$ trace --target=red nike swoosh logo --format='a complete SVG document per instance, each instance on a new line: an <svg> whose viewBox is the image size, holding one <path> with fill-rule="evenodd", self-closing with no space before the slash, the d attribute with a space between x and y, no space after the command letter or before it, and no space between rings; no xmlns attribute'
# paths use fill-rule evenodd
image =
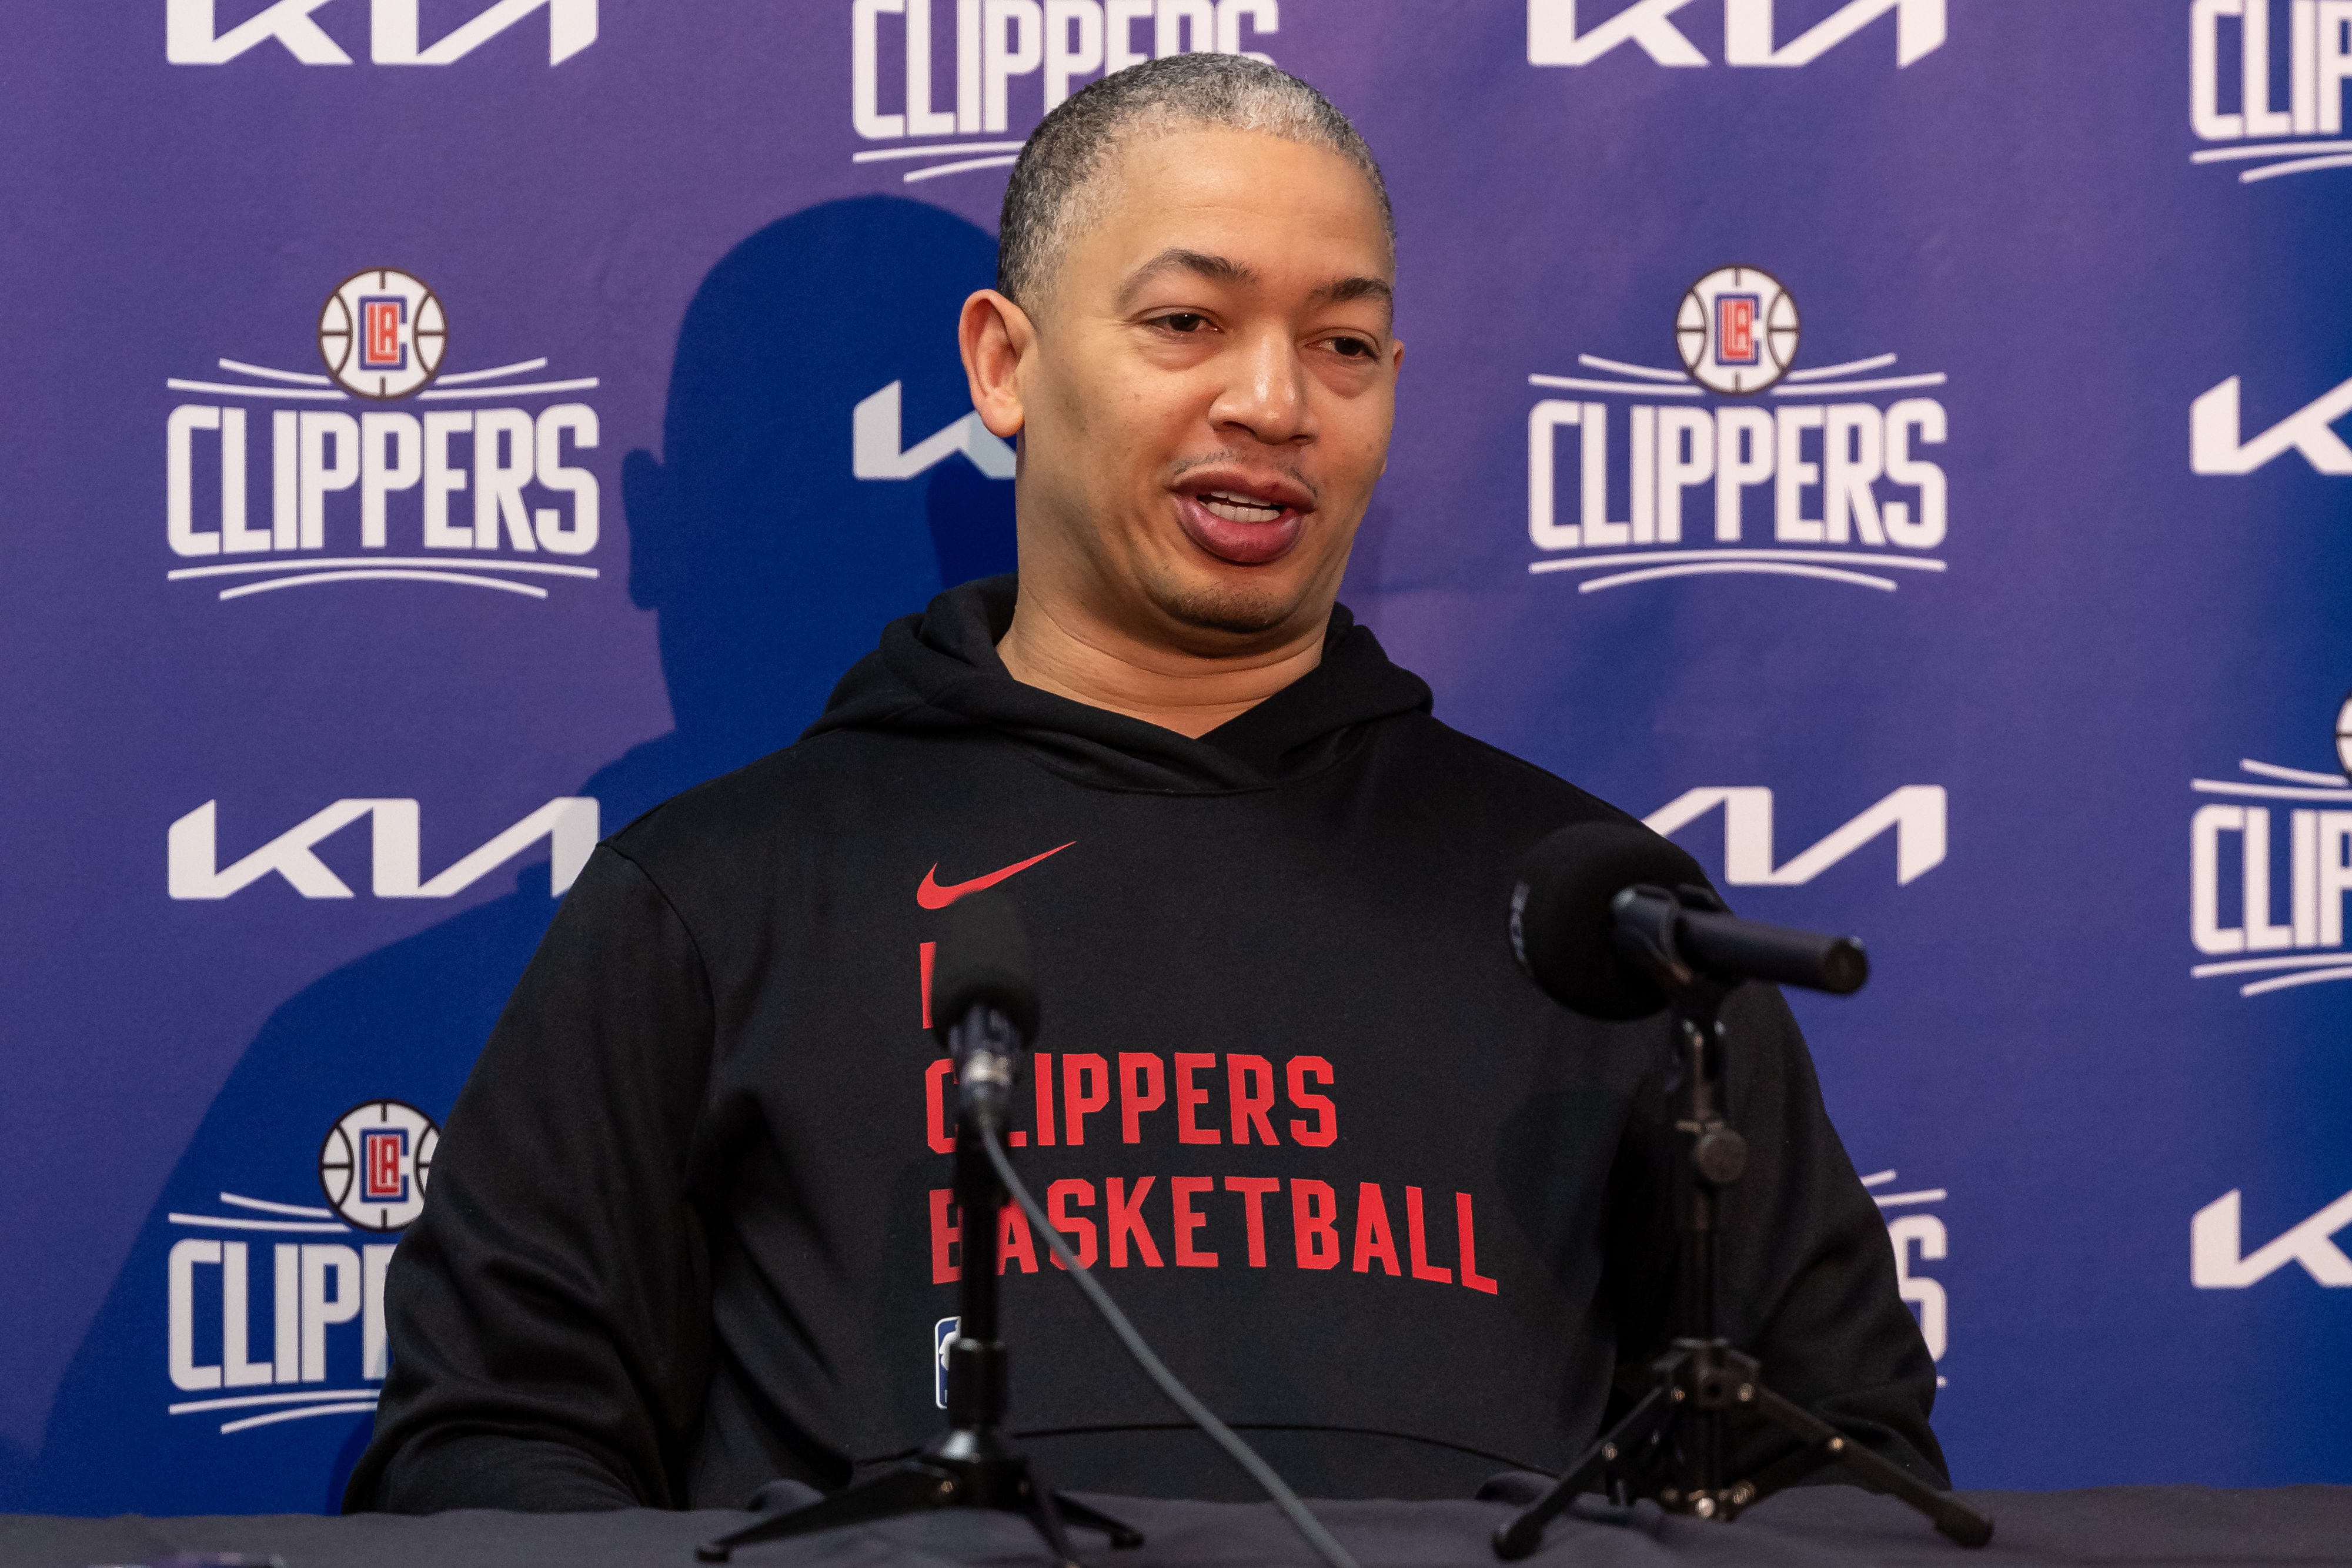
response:
<svg viewBox="0 0 2352 1568"><path fill-rule="evenodd" d="M1072 841L1064 844L978 878L943 887L936 883L937 863L927 873L916 894L919 905L927 910L944 909L961 897L992 886L1074 844Z"/></svg>

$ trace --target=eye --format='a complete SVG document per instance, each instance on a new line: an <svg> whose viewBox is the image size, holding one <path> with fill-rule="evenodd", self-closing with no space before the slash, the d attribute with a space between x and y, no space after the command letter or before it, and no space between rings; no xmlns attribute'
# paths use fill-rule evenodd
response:
<svg viewBox="0 0 2352 1568"><path fill-rule="evenodd" d="M1329 340L1333 350L1344 357L1369 359L1377 358L1377 350L1370 340L1359 337L1342 336Z"/></svg>
<svg viewBox="0 0 2352 1568"><path fill-rule="evenodd" d="M1208 325L1207 319L1199 313L1178 312L1154 319L1153 324L1180 334L1192 334Z"/></svg>

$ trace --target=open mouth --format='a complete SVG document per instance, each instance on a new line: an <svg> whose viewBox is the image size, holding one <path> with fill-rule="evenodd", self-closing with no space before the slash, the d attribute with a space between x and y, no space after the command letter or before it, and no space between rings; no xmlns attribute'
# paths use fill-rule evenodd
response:
<svg viewBox="0 0 2352 1568"><path fill-rule="evenodd" d="M1278 518L1286 507L1275 503L1259 501L1244 497L1218 492L1208 492L1195 497L1207 509L1216 516L1236 523L1269 523Z"/></svg>
<svg viewBox="0 0 2352 1568"><path fill-rule="evenodd" d="M1221 559L1238 565L1263 565L1288 553L1299 538L1305 512L1286 499L1229 486L1199 490L1179 495L1179 517L1188 536L1204 551Z"/></svg>

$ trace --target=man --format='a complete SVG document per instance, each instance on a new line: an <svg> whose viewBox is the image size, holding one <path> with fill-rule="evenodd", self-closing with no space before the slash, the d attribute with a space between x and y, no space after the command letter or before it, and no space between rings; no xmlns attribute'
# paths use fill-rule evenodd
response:
<svg viewBox="0 0 2352 1568"><path fill-rule="evenodd" d="M1600 1428L1615 1365L1663 1343L1673 1287L1664 1026L1591 1024L1555 1007L1514 969L1504 921L1513 862L1561 823L1622 813L1431 718L1429 693L1334 601L1353 536L1384 463L1402 350L1391 330L1392 228L1377 166L1351 126L1306 84L1245 58L1197 55L1134 67L1072 97L1030 139L1007 191L997 287L965 303L961 340L980 417L1018 447L1019 577L965 585L890 628L799 745L670 801L603 845L570 894L452 1113L425 1213L395 1258L387 1299L394 1364L349 1505L394 1509L735 1506L779 1475L834 1488L938 1428L933 1353L976 1224L950 1206L947 1071L924 1030L936 913L970 890L1003 883L1025 908L1045 999L1033 1107L1013 1142L1058 1226L1179 1373L1309 1495L1461 1496L1504 1463L1559 1469ZM1904 1465L1942 1480L1927 1416L1935 1374L1895 1286L1884 1231L1827 1121L1804 1048L1776 995L1738 1001L1731 1105L1756 1154L1728 1207L1723 1316L1784 1390ZM1163 1495L1248 1496L1247 1484L1164 1408L1012 1209L1002 1216L1016 1427L1055 1485Z"/></svg>

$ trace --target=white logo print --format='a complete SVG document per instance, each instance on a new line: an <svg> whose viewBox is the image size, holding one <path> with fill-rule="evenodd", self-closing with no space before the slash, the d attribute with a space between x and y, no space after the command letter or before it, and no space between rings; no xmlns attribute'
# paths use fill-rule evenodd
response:
<svg viewBox="0 0 2352 1568"><path fill-rule="evenodd" d="M1720 807L1724 813L1724 883L1735 886L1802 886L1891 830L1895 835L1897 885L1906 885L1945 861L1947 853L1947 792L1941 786L1921 785L1899 788L1785 863L1775 866L1773 790L1764 787L1717 787L1692 789L1648 816L1643 823L1661 836L1669 836Z"/></svg>
<svg viewBox="0 0 2352 1568"><path fill-rule="evenodd" d="M1906 68L1943 46L1947 36L1946 0L1852 0L1789 39L1779 42L1774 0L1723 0L1724 63L1732 67L1804 67L1889 12L1895 15L1896 65ZM1581 67L1629 43L1661 67L1706 67L1706 57L1672 19L1696 0L1635 0L1605 18L1597 18L1601 0L1528 0L1528 58L1533 65Z"/></svg>
<svg viewBox="0 0 2352 1568"><path fill-rule="evenodd" d="M2234 1188L2197 1212L2192 1220L2192 1284L2199 1289L2244 1289L2292 1262L2299 1263L2313 1280L2326 1287L2352 1287L2352 1261L2331 1238L2352 1222L2352 1191L2346 1194L2252 1252L2241 1256L2241 1191Z"/></svg>
<svg viewBox="0 0 2352 1568"><path fill-rule="evenodd" d="M602 537L599 480L575 458L600 444L598 413L584 402L555 402L534 407L469 407L491 400L538 400L597 389L597 377L532 381L547 358L444 374L450 331L442 299L423 279L398 268L372 267L338 283L315 319L315 340L326 374L221 358L216 366L237 380L167 378L166 390L206 398L173 406L166 419L166 541L176 558L257 557L168 570L167 580L216 582L222 602L300 587L369 581L430 582L545 601L550 580L596 580L599 570L576 559L593 553ZM255 454L259 417L267 414L267 456ZM266 522L251 490L264 483L269 493ZM395 534L402 545L434 554L392 554ZM383 406L413 400L422 413ZM360 412L317 406L359 403Z"/></svg>
<svg viewBox="0 0 2352 1568"><path fill-rule="evenodd" d="M549 26L549 64L559 65L594 43L598 34L598 0L499 0L429 46L420 44L419 0L373 0L370 15L370 55L373 64L429 67L451 65L534 13L545 9ZM223 65L273 39L302 65L349 66L353 58L314 18L333 0L278 0L225 34L216 32L215 0L168 0L166 14L166 58L173 66Z"/></svg>
<svg viewBox="0 0 2352 1568"><path fill-rule="evenodd" d="M2245 998L2352 978L2352 947L2347 946L2343 899L2352 889L2352 697L2337 714L2332 741L2344 774L2331 774L2242 758L2239 767L2246 780L2192 779L2192 792L2232 800L2199 806L2191 817L2191 938L2198 952L2221 960L2192 966L2191 977L2244 977L2238 990ZM2286 918L2279 920L2278 894L2286 891ZM2231 857L2237 861L2235 879L2222 874ZM2275 862L2283 850L2287 863L2282 877ZM2262 952L2275 957L2230 956Z"/></svg>
<svg viewBox="0 0 2352 1568"><path fill-rule="evenodd" d="M173 900L225 899L275 873L308 899L351 898L353 891L313 852L316 845L365 817L373 817L373 894L379 898L444 898L453 896L544 838L551 847L551 896L561 896L577 878L599 839L599 803L593 798L556 798L429 879L420 878L420 804L413 799L350 799L339 800L225 867L217 865L217 801L208 801L172 823L167 837L167 885Z"/></svg>
<svg viewBox="0 0 2352 1568"><path fill-rule="evenodd" d="M1949 1307L1948 1291L1937 1279L1915 1271L1920 1262L1943 1262L1948 1256L1948 1234L1943 1218L1931 1213L1913 1212L1885 1218L1889 1241L1895 1255L1899 1295L1915 1312L1931 1359L1941 1364L1948 1349ZM1874 1200L1882 1211L1940 1203L1949 1196L1946 1188L1936 1188L1874 1194ZM1874 1189L1896 1180L1897 1172L1890 1168L1862 1178L1864 1187ZM1946 1386L1946 1378L1939 1374L1937 1386Z"/></svg>
<svg viewBox="0 0 2352 1568"><path fill-rule="evenodd" d="M2292 449L2298 451L2315 472L2330 476L2352 475L2352 450L2331 426L2352 411L2352 379L2248 440L2242 440L2240 377L2232 376L2198 396L2191 407L2191 472L2202 475L2241 476L2253 472Z"/></svg>
<svg viewBox="0 0 2352 1568"><path fill-rule="evenodd" d="M1893 352L1798 371L1800 318L1790 291L1762 268L1740 265L1714 269L1685 291L1672 323L1679 370L1580 353L1578 363L1608 378L1531 373L1529 385L1601 396L1540 399L1528 412L1528 537L1540 554L1529 572L1598 572L1578 586L1583 594L1638 583L1727 573L1800 577L1891 592L1898 586L1883 570L1942 572L1947 563L1927 553L1943 545L1948 530L1947 475L1919 449L1946 442L1947 413L1937 399L1915 395L1883 403L1853 396L1943 386L1945 373L1874 375L1896 362ZM1690 487L1712 489L1712 543L1718 548L1682 549ZM1558 433L1572 426L1578 433L1573 506L1561 500ZM1745 546L1746 531L1769 517L1769 545ZM1614 416L1622 416L1622 444L1610 436ZM1761 394L1774 401L1769 408L1741 401Z"/></svg>
<svg viewBox="0 0 2352 1568"><path fill-rule="evenodd" d="M908 448L901 450L901 382L894 382L857 402L853 411L853 473L859 479L893 480L911 478L961 452L985 476L997 479L1014 478L1016 463L1013 447L989 431L974 410Z"/></svg>
<svg viewBox="0 0 2352 1568"><path fill-rule="evenodd" d="M222 1191L217 1201L230 1213L169 1213L171 1226L226 1235L184 1237L171 1247L166 1262L166 1368L174 1391L210 1396L170 1402L168 1415L219 1418L224 1437L303 1419L372 1412L389 1366L383 1288L395 1245L386 1238L421 1214L438 1136L437 1127L415 1107L387 1098L356 1107L331 1126L318 1156L320 1185L331 1207L270 1201ZM355 1350L357 1386L327 1387L331 1368ZM265 1251L269 1278L257 1279L257 1248ZM218 1291L217 1314L197 1299ZM357 1345L346 1325L357 1322ZM266 1307L259 1333L253 1319Z"/></svg>
<svg viewBox="0 0 2352 1568"><path fill-rule="evenodd" d="M2336 0L2194 0L2190 6L2190 119L2193 133L2201 141L2238 143L2191 152L2192 163L2253 164L2237 174L2242 184L2352 165L2352 141L2322 140L2342 133L2344 86L2352 77L2352 2ZM2232 34L2238 68L2233 81L2222 76L2223 39ZM2284 29L2286 81L2273 78L2273 40Z"/></svg>
<svg viewBox="0 0 2352 1568"><path fill-rule="evenodd" d="M1022 141L926 142L921 139L1005 133L1015 124L1032 126L1097 72L1112 73L1150 58L1197 51L1241 54L1271 63L1271 57L1244 46L1279 31L1280 0L957 0L951 26L941 26L935 16L941 0L852 0L851 123L866 141L906 141L913 144L856 152L853 163L929 161L899 176L908 183L1013 163ZM946 48L951 36L953 90L949 107L940 106ZM1023 102L1015 109L1012 87L1024 82Z"/></svg>

